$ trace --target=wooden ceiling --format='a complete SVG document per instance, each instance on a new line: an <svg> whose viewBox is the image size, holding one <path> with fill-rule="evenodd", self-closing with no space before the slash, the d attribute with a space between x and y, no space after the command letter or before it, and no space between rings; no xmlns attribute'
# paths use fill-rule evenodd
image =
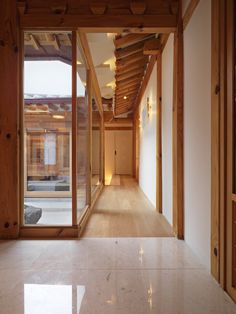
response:
<svg viewBox="0 0 236 314"><path fill-rule="evenodd" d="M116 86L114 102L114 112L116 116L133 111L145 73L150 60L150 55L156 55L160 47L160 40L156 34L132 34L117 35L114 41L116 49L115 51L116 63L116 73L115 77L116 81Z"/></svg>

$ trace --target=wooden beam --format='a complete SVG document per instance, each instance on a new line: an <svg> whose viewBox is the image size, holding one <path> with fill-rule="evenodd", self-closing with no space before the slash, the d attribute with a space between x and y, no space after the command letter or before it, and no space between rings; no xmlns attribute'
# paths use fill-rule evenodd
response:
<svg viewBox="0 0 236 314"><path fill-rule="evenodd" d="M30 34L29 37L30 35L30 41L35 50L39 50L40 49L40 45L34 35Z"/></svg>
<svg viewBox="0 0 236 314"><path fill-rule="evenodd" d="M148 63L148 56L144 56L142 51L139 52L125 58L118 60L116 60L116 66L121 68L129 65L130 64L136 63L142 60L146 60Z"/></svg>
<svg viewBox="0 0 236 314"><path fill-rule="evenodd" d="M173 111L172 134L173 142L172 146L173 154L173 228L176 235L178 239L184 239L184 206L183 191L184 187L183 164L183 126L184 128L183 121L183 27L181 15L181 7L179 13L180 14L178 27L177 31L174 35L174 62L173 103Z"/></svg>
<svg viewBox="0 0 236 314"><path fill-rule="evenodd" d="M119 85L118 85L116 90L118 91L119 90L123 90L121 89L125 88L127 89L132 87L135 86L140 85L140 80L139 78L136 80L132 80L129 82L127 82L123 84L119 83Z"/></svg>
<svg viewBox="0 0 236 314"><path fill-rule="evenodd" d="M121 81L119 81L119 87L123 86L124 87L125 85L125 88L128 84L134 82L132 83L137 83L143 76L142 72L141 74L140 74L133 78L133 77L125 79Z"/></svg>
<svg viewBox="0 0 236 314"><path fill-rule="evenodd" d="M143 67L147 65L147 60L145 59L141 59L140 62L136 63L133 63L126 66L120 67L116 67L116 74L130 72L128 71L134 70L140 67Z"/></svg>
<svg viewBox="0 0 236 314"><path fill-rule="evenodd" d="M31 28L38 29L60 29L65 30L79 28L81 32L94 32L98 33L103 32L111 32L120 33L124 32L149 33L170 33L176 30L177 24L177 15L168 14L130 15L118 15L106 14L102 15L88 14L63 14L65 15L43 13L37 12L39 13L29 13L20 16L20 25L22 29L27 29Z"/></svg>
<svg viewBox="0 0 236 314"><path fill-rule="evenodd" d="M156 55L160 52L161 46L161 44L160 39L156 38L156 39L149 40L145 42L143 50L143 54L146 55Z"/></svg>
<svg viewBox="0 0 236 314"><path fill-rule="evenodd" d="M157 57L157 117L156 138L156 157L157 161L156 174L156 208L159 213L162 213L162 54L160 53Z"/></svg>
<svg viewBox="0 0 236 314"><path fill-rule="evenodd" d="M183 29L185 30L195 10L200 1L201 0L191 0L185 12L183 19Z"/></svg>
<svg viewBox="0 0 236 314"><path fill-rule="evenodd" d="M55 49L59 51L60 49L60 42L57 36L57 35L54 34L53 36L54 40L53 39L53 44L55 48Z"/></svg>
<svg viewBox="0 0 236 314"><path fill-rule="evenodd" d="M115 97L122 97L132 95L132 94L137 92L137 87L129 91L125 91L117 92L115 93Z"/></svg>
<svg viewBox="0 0 236 314"><path fill-rule="evenodd" d="M130 5L131 12L134 14L136 14L140 15L145 13L146 9L147 6L146 1L142 0L131 0Z"/></svg>
<svg viewBox="0 0 236 314"><path fill-rule="evenodd" d="M142 42L140 42L138 43L122 49L115 50L115 56L117 60L120 59L127 57L134 54L138 52L142 52L143 51L144 43Z"/></svg>
<svg viewBox="0 0 236 314"><path fill-rule="evenodd" d="M136 85L126 88L117 88L115 92L116 96L118 94L123 94L127 93L132 92L135 90L137 90L137 89L140 85L138 82Z"/></svg>
<svg viewBox="0 0 236 314"><path fill-rule="evenodd" d="M118 84L118 82L123 80L126 79L133 77L135 78L137 74L138 75L144 72L145 67L140 67L140 68L124 73L120 73L116 75L115 76L116 80L116 84Z"/></svg>
<svg viewBox="0 0 236 314"><path fill-rule="evenodd" d="M107 6L105 2L101 1L91 1L90 4L90 8L93 14L97 15L101 15L105 13L106 9Z"/></svg>
<svg viewBox="0 0 236 314"><path fill-rule="evenodd" d="M152 56L148 64L147 69L144 76L141 87L139 91L138 95L134 104L134 110L136 110L140 104L141 101L148 83L152 72L156 61L156 56Z"/></svg>
<svg viewBox="0 0 236 314"><path fill-rule="evenodd" d="M137 43L144 40L145 39L147 39L149 35L145 34L129 34L118 38L114 40L114 42L116 49L123 48Z"/></svg>

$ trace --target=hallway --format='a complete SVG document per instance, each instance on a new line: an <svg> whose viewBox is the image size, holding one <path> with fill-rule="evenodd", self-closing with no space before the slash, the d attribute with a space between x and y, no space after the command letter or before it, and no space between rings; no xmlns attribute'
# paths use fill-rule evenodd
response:
<svg viewBox="0 0 236 314"><path fill-rule="evenodd" d="M8 314L101 314L145 314L149 313L168 314L232 314L236 312L236 306L199 262L185 243L174 238L105 238L95 239L90 238L79 240L51 241L34 241L24 240L0 242L0 303L1 313Z"/></svg>
<svg viewBox="0 0 236 314"><path fill-rule="evenodd" d="M169 237L173 236L171 227L163 216L158 213L139 187L136 181L131 176L116 176L112 180L113 185L105 187L95 206L94 210L90 218L83 235L85 237Z"/></svg>

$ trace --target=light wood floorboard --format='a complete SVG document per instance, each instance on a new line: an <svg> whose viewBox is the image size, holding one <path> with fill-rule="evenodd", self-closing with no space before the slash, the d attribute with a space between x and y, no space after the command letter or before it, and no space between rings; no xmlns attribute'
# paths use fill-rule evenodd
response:
<svg viewBox="0 0 236 314"><path fill-rule="evenodd" d="M169 237L173 236L172 228L163 216L157 212L141 190L136 182L132 177L126 176L120 176L120 185L110 186L105 187L95 206L94 211L89 220L83 235L83 237Z"/></svg>

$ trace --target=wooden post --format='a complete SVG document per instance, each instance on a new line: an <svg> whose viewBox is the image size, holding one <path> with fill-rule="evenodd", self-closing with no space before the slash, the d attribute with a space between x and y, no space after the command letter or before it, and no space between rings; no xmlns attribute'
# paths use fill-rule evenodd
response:
<svg viewBox="0 0 236 314"><path fill-rule="evenodd" d="M86 88L87 92L88 112L88 127L87 154L87 191L86 195L87 199L87 205L91 206L91 180L92 154L92 85L91 70L87 70L87 77Z"/></svg>
<svg viewBox="0 0 236 314"><path fill-rule="evenodd" d="M184 166L183 157L183 90L183 29L182 14L181 3L180 1L179 16L179 20L177 30L174 35L174 82L173 86L174 90L173 97L173 161L173 228L177 238L182 239L184 238L184 224L183 191L184 187L183 164Z"/></svg>
<svg viewBox="0 0 236 314"><path fill-rule="evenodd" d="M157 57L157 117L156 138L156 161L156 181L156 208L160 214L161 212L162 214L162 55L160 52Z"/></svg>
<svg viewBox="0 0 236 314"><path fill-rule="evenodd" d="M17 238L19 233L19 171L20 167L19 158L19 96L18 79L19 73L18 69L19 59L19 44L16 2L15 0L2 0L0 3L0 82L1 89L0 96L0 163L1 167L0 182L1 189L0 198L0 238Z"/></svg>
<svg viewBox="0 0 236 314"><path fill-rule="evenodd" d="M77 62L76 64L77 58L77 40L76 31L73 31L72 34L72 225L75 226L77 225Z"/></svg>
<svg viewBox="0 0 236 314"><path fill-rule="evenodd" d="M219 8L220 0L212 0L212 62L211 85L212 85L211 92L211 131L212 135L211 140L211 272L217 281L219 281L219 218L220 196L220 95L219 91L220 83L220 37Z"/></svg>

